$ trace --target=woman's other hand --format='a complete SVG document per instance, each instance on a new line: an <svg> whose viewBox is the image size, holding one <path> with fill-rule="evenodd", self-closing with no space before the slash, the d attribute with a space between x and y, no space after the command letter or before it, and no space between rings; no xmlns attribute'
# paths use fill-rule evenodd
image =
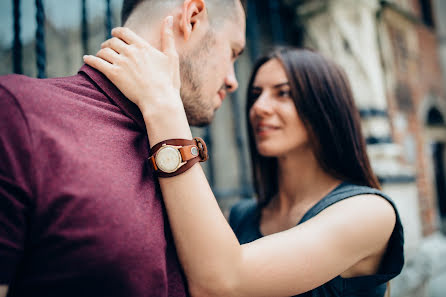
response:
<svg viewBox="0 0 446 297"><path fill-rule="evenodd" d="M164 21L161 34L161 51L153 47L142 38L128 28L120 27L113 29L112 33L113 37L102 44L101 49L96 56L84 56L84 62L102 73L130 100L138 106L142 113L149 112L157 113L165 111L165 115L174 108L183 108L180 96L180 85L179 60L175 45L173 33L173 17L169 16Z"/></svg>

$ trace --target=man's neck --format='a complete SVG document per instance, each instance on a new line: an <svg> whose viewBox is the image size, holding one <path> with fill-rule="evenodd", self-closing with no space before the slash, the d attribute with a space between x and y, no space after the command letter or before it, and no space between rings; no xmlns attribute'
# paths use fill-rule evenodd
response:
<svg viewBox="0 0 446 297"><path fill-rule="evenodd" d="M126 26L130 29L143 39L149 44L153 47L159 50L161 50L161 39L160 35L161 31L161 23L159 24L154 24L146 26L131 26L133 25Z"/></svg>

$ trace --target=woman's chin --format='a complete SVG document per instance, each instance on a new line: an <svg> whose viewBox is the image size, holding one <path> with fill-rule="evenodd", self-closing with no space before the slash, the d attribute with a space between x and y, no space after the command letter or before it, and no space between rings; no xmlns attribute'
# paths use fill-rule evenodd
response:
<svg viewBox="0 0 446 297"><path fill-rule="evenodd" d="M258 153L263 157L277 157L281 154L280 153L279 151L272 148L271 147L267 147L257 146Z"/></svg>

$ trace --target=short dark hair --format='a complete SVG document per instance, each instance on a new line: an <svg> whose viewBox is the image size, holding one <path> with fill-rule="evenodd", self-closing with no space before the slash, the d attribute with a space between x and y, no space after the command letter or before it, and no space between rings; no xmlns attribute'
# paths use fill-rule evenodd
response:
<svg viewBox="0 0 446 297"><path fill-rule="evenodd" d="M254 68L248 87L247 113L249 118L249 112L257 97L252 91L254 81L260 67L272 59L277 59L283 67L289 81L293 100L297 111L307 131L316 157L321 167L331 175L344 181L380 189L379 182L372 170L367 154L365 141L361 129L359 112L355 105L352 91L347 76L341 67L314 51L306 49L286 48L278 48L266 56L258 60ZM257 150L252 127L248 119L248 130L254 178L254 182L260 209L266 206L278 192L278 167L276 158L266 157L261 156Z"/></svg>
<svg viewBox="0 0 446 297"><path fill-rule="evenodd" d="M169 1L167 0L124 0L122 5L121 16L121 22L123 26L127 20L135 9L142 3L148 1ZM246 8L246 0L211 0L207 0L207 3L217 6L219 9L215 9L220 15L225 16L230 15L225 13L225 11L232 12L232 10L227 8L233 8L237 1L241 2L244 8ZM224 8L223 10L220 8Z"/></svg>
<svg viewBox="0 0 446 297"><path fill-rule="evenodd" d="M121 14L121 23L123 26L131 14L138 5L144 1L145 0L124 0L122 5Z"/></svg>

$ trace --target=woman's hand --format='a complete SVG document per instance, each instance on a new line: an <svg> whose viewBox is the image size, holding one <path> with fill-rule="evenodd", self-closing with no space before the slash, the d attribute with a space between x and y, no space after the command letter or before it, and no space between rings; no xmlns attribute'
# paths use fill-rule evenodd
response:
<svg viewBox="0 0 446 297"><path fill-rule="evenodd" d="M179 60L175 45L175 41L173 33L173 17L169 16L164 21L161 34L161 51L157 50L128 28L116 28L111 32L114 37L104 42L101 49L96 56L84 56L85 63L101 72L130 100L138 106L144 118L151 145L172 138L193 139L180 95L180 83Z"/></svg>
<svg viewBox="0 0 446 297"><path fill-rule="evenodd" d="M104 42L96 56L84 56L85 63L101 72L130 100L138 106L143 114L147 110L156 112L172 110L165 107L182 107L182 102L179 94L180 86L179 61L172 29L173 25L173 17L170 16L165 19L162 27L161 40L161 52L153 47L131 30L123 27L116 28L111 31L114 37Z"/></svg>

